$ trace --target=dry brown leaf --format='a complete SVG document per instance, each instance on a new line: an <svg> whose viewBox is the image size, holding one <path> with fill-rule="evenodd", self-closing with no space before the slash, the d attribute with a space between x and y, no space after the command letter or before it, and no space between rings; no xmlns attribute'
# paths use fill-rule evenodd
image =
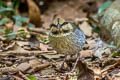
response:
<svg viewBox="0 0 120 80"><path fill-rule="evenodd" d="M3 43L1 40L0 45L0 51L6 51L10 49L14 49L16 42L14 41L6 43Z"/></svg>
<svg viewBox="0 0 120 80"><path fill-rule="evenodd" d="M0 78L0 80L14 80L13 77L14 76L5 76L7 77Z"/></svg>
<svg viewBox="0 0 120 80"><path fill-rule="evenodd" d="M115 74L113 78L115 79L113 80L120 80L120 72L116 74Z"/></svg>
<svg viewBox="0 0 120 80"><path fill-rule="evenodd" d="M16 25L13 25L13 32L16 33L18 33L16 32L20 29L18 28L22 28Z"/></svg>
<svg viewBox="0 0 120 80"><path fill-rule="evenodd" d="M86 40L88 44L95 44L96 43L95 40L92 40L88 38L87 40Z"/></svg>
<svg viewBox="0 0 120 80"><path fill-rule="evenodd" d="M9 22L4 25L9 29L13 29L13 21L9 21Z"/></svg>
<svg viewBox="0 0 120 80"><path fill-rule="evenodd" d="M80 29L84 32L86 36L92 36L92 27L86 22L81 23L83 24L79 24Z"/></svg>
<svg viewBox="0 0 120 80"><path fill-rule="evenodd" d="M40 16L41 18L40 10L36 4L35 4L33 0L27 0L28 5L29 9L29 14L30 22L34 24L35 25L37 26L35 27L41 27L42 23L41 20Z"/></svg>
<svg viewBox="0 0 120 80"><path fill-rule="evenodd" d="M99 57L97 58L102 59L104 57L103 54L107 55L111 54L111 52L110 48L99 48L94 52L94 56Z"/></svg>
<svg viewBox="0 0 120 80"><path fill-rule="evenodd" d="M99 68L94 68L91 70L93 70L95 74L94 78L96 79L94 80L101 80L101 69Z"/></svg>
<svg viewBox="0 0 120 80"><path fill-rule="evenodd" d="M17 66L17 70L18 69L23 72L24 72L30 68L31 67L29 63L25 62L20 64Z"/></svg>
<svg viewBox="0 0 120 80"><path fill-rule="evenodd" d="M34 60L30 60L29 63L31 67L31 68L36 66L40 64L40 61L37 59L32 59Z"/></svg>
<svg viewBox="0 0 120 80"><path fill-rule="evenodd" d="M15 75L12 75L12 77L16 80L23 80L23 79Z"/></svg>
<svg viewBox="0 0 120 80"><path fill-rule="evenodd" d="M93 54L93 50L83 50L79 53L81 53L81 57L91 57Z"/></svg>
<svg viewBox="0 0 120 80"><path fill-rule="evenodd" d="M0 73L15 73L19 71L19 69L15 67L11 66L12 67L6 67L0 68Z"/></svg>
<svg viewBox="0 0 120 80"><path fill-rule="evenodd" d="M4 49L7 50L13 48L15 46L16 42L15 41L13 42L8 46Z"/></svg>
<svg viewBox="0 0 120 80"><path fill-rule="evenodd" d="M90 69L88 67L85 62L84 64L83 62L79 60L77 66L79 70L78 79L76 80L89 80L87 79L92 80L94 80L94 72Z"/></svg>
<svg viewBox="0 0 120 80"><path fill-rule="evenodd" d="M43 51L48 51L48 45L47 45L40 43L40 49Z"/></svg>
<svg viewBox="0 0 120 80"><path fill-rule="evenodd" d="M88 21L88 18L84 17L86 18L76 18L75 21L77 23L81 22Z"/></svg>
<svg viewBox="0 0 120 80"><path fill-rule="evenodd" d="M19 71L19 75L24 79L22 80L30 80L26 75Z"/></svg>
<svg viewBox="0 0 120 80"><path fill-rule="evenodd" d="M16 45L17 44L21 47L26 46L24 45L29 45L28 42L24 41L16 41Z"/></svg>
<svg viewBox="0 0 120 80"><path fill-rule="evenodd" d="M50 75L56 72L53 68L47 68L43 70L41 70L41 75Z"/></svg>

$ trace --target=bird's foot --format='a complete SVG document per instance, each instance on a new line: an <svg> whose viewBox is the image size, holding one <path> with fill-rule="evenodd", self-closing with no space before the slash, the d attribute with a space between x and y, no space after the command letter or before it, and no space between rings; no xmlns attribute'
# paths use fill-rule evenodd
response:
<svg viewBox="0 0 120 80"><path fill-rule="evenodd" d="M66 72L65 75L76 75L76 72L75 72L69 71L71 72Z"/></svg>
<svg viewBox="0 0 120 80"><path fill-rule="evenodd" d="M65 66L64 68L64 63L58 68L56 68L56 71L63 73L67 72L66 71Z"/></svg>

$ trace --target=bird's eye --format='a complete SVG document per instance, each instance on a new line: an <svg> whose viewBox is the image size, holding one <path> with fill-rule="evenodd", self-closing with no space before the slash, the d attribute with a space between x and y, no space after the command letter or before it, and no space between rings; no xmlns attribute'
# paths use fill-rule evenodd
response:
<svg viewBox="0 0 120 80"><path fill-rule="evenodd" d="M64 33L68 33L70 31L68 30L63 30Z"/></svg>
<svg viewBox="0 0 120 80"><path fill-rule="evenodd" d="M54 31L53 30L52 34L56 35L60 33L58 31Z"/></svg>

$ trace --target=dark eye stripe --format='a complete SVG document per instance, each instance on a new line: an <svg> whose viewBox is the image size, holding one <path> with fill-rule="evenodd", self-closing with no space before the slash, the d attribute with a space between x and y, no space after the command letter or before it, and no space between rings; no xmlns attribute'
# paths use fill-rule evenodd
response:
<svg viewBox="0 0 120 80"><path fill-rule="evenodd" d="M61 25L61 27L69 23L67 22L62 23L64 24L60 24L58 23L56 26L55 24L51 24L51 28L53 26L54 27L58 27L58 24L59 24L60 27Z"/></svg>
<svg viewBox="0 0 120 80"><path fill-rule="evenodd" d="M57 19L59 25L60 18Z"/></svg>
<svg viewBox="0 0 120 80"><path fill-rule="evenodd" d="M51 28L53 25L53 27L57 27L57 25L53 24L51 24Z"/></svg>
<svg viewBox="0 0 120 80"><path fill-rule="evenodd" d="M57 31L53 31L55 32L51 32L55 35L59 34L59 32Z"/></svg>
<svg viewBox="0 0 120 80"><path fill-rule="evenodd" d="M64 22L64 23L60 25L63 26L67 24L68 24L68 22Z"/></svg>
<svg viewBox="0 0 120 80"><path fill-rule="evenodd" d="M63 30L64 33L68 33L70 31L68 30Z"/></svg>

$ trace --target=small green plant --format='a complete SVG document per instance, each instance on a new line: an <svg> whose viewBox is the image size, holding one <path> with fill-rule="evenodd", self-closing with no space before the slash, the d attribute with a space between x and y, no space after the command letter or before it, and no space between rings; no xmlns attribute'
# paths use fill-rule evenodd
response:
<svg viewBox="0 0 120 80"><path fill-rule="evenodd" d="M11 31L13 30L5 29L4 33L5 31L5 36L10 38L11 39L12 39L16 38L16 34Z"/></svg>
<svg viewBox="0 0 120 80"><path fill-rule="evenodd" d="M13 16L14 21L15 19L15 24L18 26L22 26L23 24L28 23L28 18L20 16L21 15L17 15Z"/></svg>
<svg viewBox="0 0 120 80"><path fill-rule="evenodd" d="M37 80L34 76L30 75L27 75L27 77L31 80Z"/></svg>
<svg viewBox="0 0 120 80"><path fill-rule="evenodd" d="M40 38L41 42L46 43L48 43L48 40L45 38L42 37Z"/></svg>
<svg viewBox="0 0 120 80"><path fill-rule="evenodd" d="M99 7L97 15L93 16L94 18L98 18L102 16L103 16L103 12L113 3L111 2L113 1L109 0L105 2Z"/></svg>
<svg viewBox="0 0 120 80"><path fill-rule="evenodd" d="M35 27L32 23L28 23L29 21L27 17L24 17L19 14L16 13L17 8L18 9L20 2L19 0L0 0L0 16L1 14L0 25L2 26L6 26L4 25L10 21L13 21L14 24L18 26L15 27L21 27L27 25L29 27L35 28L33 27ZM11 30L5 28L7 27L2 27L0 30L0 32L6 33L4 35L5 37L9 37L11 39L17 38L15 37L18 36L22 38L26 38L27 32L26 34L25 30L20 30L16 33L15 33ZM10 4L7 4L8 3Z"/></svg>
<svg viewBox="0 0 120 80"><path fill-rule="evenodd" d="M9 20L6 16L4 19L3 17L0 21L0 25L2 25L6 24Z"/></svg>

